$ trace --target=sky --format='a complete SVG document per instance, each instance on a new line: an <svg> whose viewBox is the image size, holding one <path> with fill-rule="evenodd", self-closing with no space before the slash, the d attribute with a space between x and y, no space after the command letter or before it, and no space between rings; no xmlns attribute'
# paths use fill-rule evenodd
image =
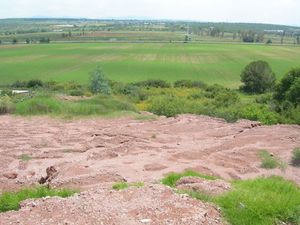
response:
<svg viewBox="0 0 300 225"><path fill-rule="evenodd" d="M300 0L206 0L52 0L48 1L38 0L0 0L0 18L17 18L40 17L95 18L93 19L114 18L160 19L183 20L203 21L218 22L244 22L265 23L295 25L300 26Z"/></svg>

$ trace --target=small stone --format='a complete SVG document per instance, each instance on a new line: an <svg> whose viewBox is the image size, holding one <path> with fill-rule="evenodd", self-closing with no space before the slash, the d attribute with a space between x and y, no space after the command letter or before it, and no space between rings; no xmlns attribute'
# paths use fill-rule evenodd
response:
<svg viewBox="0 0 300 225"><path fill-rule="evenodd" d="M143 219L142 218L141 223L147 224L145 223L150 223L151 221L151 219Z"/></svg>

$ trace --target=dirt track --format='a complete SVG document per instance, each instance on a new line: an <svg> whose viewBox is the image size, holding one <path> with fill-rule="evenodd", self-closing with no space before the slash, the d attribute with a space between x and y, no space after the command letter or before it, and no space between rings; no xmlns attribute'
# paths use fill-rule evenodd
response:
<svg viewBox="0 0 300 225"><path fill-rule="evenodd" d="M156 183L165 174L172 171L180 171L191 168L202 173L220 176L226 180L251 178L261 175L280 175L293 180L300 185L300 169L288 166L286 171L276 170L267 170L260 168L260 161L257 154L260 150L265 149L289 163L292 151L295 147L300 146L300 127L283 125L269 126L259 126L256 122L242 121L232 124L227 123L222 120L201 116L183 115L176 118L166 118L162 117L154 121L140 121L128 118L116 119L85 119L70 121L65 121L43 117L24 118L20 117L0 116L0 191L6 190L36 183L39 178L45 175L46 167L55 166L59 172L58 176L53 180L53 185L58 186L77 187L83 190L90 190L86 193L96 192L103 189L110 194L110 185L114 182L125 179L130 182L141 181L146 182L146 187L140 190L135 194L130 190L123 192L123 197L140 194L141 202L145 193L150 193L153 188L160 193L157 198L165 192L169 193L169 189L156 185L149 187L147 185ZM194 205L191 209L205 208L201 202L196 203L189 199L181 199L187 205L192 201ZM0 214L0 221L4 221L11 214L26 213L22 211L17 213ZM17 179L7 179L3 174L17 173ZM19 159L23 153L33 158L26 162ZM124 224L139 224L140 220L123 220ZM67 205L74 200L77 205L79 196L69 200L65 200ZM122 221L122 217L116 213L114 218L116 222ZM167 207L165 203L154 199L152 203L163 204L162 208ZM122 193L112 192L112 199L119 198L114 195L122 195ZM148 216L152 218L152 222L157 221L157 214ZM170 193L175 200L180 202L179 196ZM219 221L218 212L212 221ZM197 224L194 219L185 224ZM101 191L95 196L101 198ZM62 200L57 200L57 205L61 204ZM94 207L101 209L106 205ZM174 205L172 214L177 210ZM97 220L88 222L97 224ZM197 222L201 221L204 219L199 217ZM192 216L187 214L187 219ZM127 216L129 212L124 212Z"/></svg>

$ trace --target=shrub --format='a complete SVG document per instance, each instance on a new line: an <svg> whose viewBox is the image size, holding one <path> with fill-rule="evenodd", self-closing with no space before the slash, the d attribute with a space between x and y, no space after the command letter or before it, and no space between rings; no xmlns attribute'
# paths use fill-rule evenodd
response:
<svg viewBox="0 0 300 225"><path fill-rule="evenodd" d="M245 84L242 87L243 90L248 93L264 93L264 92L273 90L275 83L276 80L275 75L268 63L264 61L254 61L245 67L241 74L241 81Z"/></svg>
<svg viewBox="0 0 300 225"><path fill-rule="evenodd" d="M179 80L178 82L177 80L174 84L174 87L177 88L192 88L193 86L192 81L190 80Z"/></svg>
<svg viewBox="0 0 300 225"><path fill-rule="evenodd" d="M10 98L13 94L12 90L8 89L3 89L5 90L0 90L0 96L10 96Z"/></svg>
<svg viewBox="0 0 300 225"><path fill-rule="evenodd" d="M295 150L294 148L292 160L292 165L298 167L300 167L300 148L296 148Z"/></svg>
<svg viewBox="0 0 300 225"><path fill-rule="evenodd" d="M120 84L115 84L114 89L117 94L122 94L128 96L132 99L138 101L143 101L147 99L147 95L143 89L142 91L142 88L132 84L126 84L126 85L119 83Z"/></svg>
<svg viewBox="0 0 300 225"><path fill-rule="evenodd" d="M5 114L14 112L15 108L15 106L13 102L12 102L10 97L8 96L3 96L1 97L0 98L0 114Z"/></svg>
<svg viewBox="0 0 300 225"><path fill-rule="evenodd" d="M29 80L27 83L27 88L34 88L43 87L43 82L40 80Z"/></svg>
<svg viewBox="0 0 300 225"><path fill-rule="evenodd" d="M59 83L55 81L49 81L44 83L44 87L50 90L55 91L60 91L64 90L65 86L64 85Z"/></svg>
<svg viewBox="0 0 300 225"><path fill-rule="evenodd" d="M64 90L67 91L79 89L83 88L81 87L83 86L74 81L70 81L64 84Z"/></svg>
<svg viewBox="0 0 300 225"><path fill-rule="evenodd" d="M174 87L177 88L201 88L203 89L207 87L207 85L201 81L197 81L185 80L179 80L174 83Z"/></svg>
<svg viewBox="0 0 300 225"><path fill-rule="evenodd" d="M106 79L104 74L100 67L97 67L90 75L90 82L89 86L90 90L93 94L95 94L99 93L108 95L111 94L111 88L108 80Z"/></svg>
<svg viewBox="0 0 300 225"><path fill-rule="evenodd" d="M71 90L70 93L71 96L84 96L84 92L83 91L79 89L74 89L76 90Z"/></svg>
<svg viewBox="0 0 300 225"><path fill-rule="evenodd" d="M27 87L27 82L25 81L19 81L19 80L15 82L11 85L11 87L16 88L23 88Z"/></svg>
<svg viewBox="0 0 300 225"><path fill-rule="evenodd" d="M151 79L149 80L143 81L135 83L134 85L142 87L151 88L149 87L160 88L170 88L171 86L170 84L163 80L155 79L157 80L153 79Z"/></svg>
<svg viewBox="0 0 300 225"><path fill-rule="evenodd" d="M25 200L28 199L34 199L41 198L49 196L51 197L53 196L57 196L65 198L71 196L77 192L75 190L67 189L50 189L46 187L42 186L38 186L40 187L29 188L25 188L17 192L4 192L0 197L0 212L4 212L12 210L18 210L20 207L20 202Z"/></svg>
<svg viewBox="0 0 300 225"><path fill-rule="evenodd" d="M254 121L259 121L263 123L268 125L280 123L281 122L281 118L279 114L275 112L270 111L266 105L251 104L247 104L247 105L240 106L237 110L240 118L248 119Z"/></svg>
<svg viewBox="0 0 300 225"><path fill-rule="evenodd" d="M172 96L159 96L161 97L157 97L153 98L150 102L150 106L148 108L149 111L157 115L163 115L169 117L171 117L185 112L185 102L183 99Z"/></svg>

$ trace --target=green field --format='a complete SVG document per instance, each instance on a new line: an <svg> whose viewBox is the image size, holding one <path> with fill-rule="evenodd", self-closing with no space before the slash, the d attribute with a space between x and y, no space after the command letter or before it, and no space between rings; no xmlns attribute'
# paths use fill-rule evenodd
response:
<svg viewBox="0 0 300 225"><path fill-rule="evenodd" d="M300 67L300 48L292 46L245 45L239 44L197 44L163 43L152 44L146 43L68 43L69 44L21 45L0 46L0 85L4 85L9 84L17 80L41 79L45 81L54 80L62 82L74 80L80 83L86 83L90 73L98 64L102 67L108 78L119 81L128 82L150 79L162 79L170 81L174 81L182 79L201 80L209 84L217 83L234 88L238 87L240 83L240 72L248 63L254 60L265 60L270 63L278 78L280 78L293 67Z"/></svg>

